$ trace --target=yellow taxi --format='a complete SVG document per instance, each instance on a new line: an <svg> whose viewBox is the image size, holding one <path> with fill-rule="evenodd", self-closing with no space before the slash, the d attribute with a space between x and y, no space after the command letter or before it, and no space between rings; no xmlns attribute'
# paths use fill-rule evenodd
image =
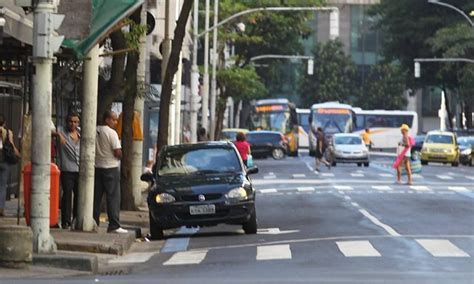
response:
<svg viewBox="0 0 474 284"><path fill-rule="evenodd" d="M454 133L446 131L430 131L426 136L421 152L421 163L426 166L430 162L434 162L451 163L454 167L459 165L460 152L456 136Z"/></svg>
<svg viewBox="0 0 474 284"><path fill-rule="evenodd" d="M235 141L238 132L242 132L242 133L246 134L250 131L248 129L236 128L225 128L223 129L222 130L219 139L219 140L230 141Z"/></svg>

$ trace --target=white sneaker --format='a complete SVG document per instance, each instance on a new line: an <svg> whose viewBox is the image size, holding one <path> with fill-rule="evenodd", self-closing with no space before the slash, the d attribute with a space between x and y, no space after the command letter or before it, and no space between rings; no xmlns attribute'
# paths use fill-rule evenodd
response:
<svg viewBox="0 0 474 284"><path fill-rule="evenodd" d="M121 228L119 228L115 230L110 231L110 233L113 233L124 234L128 233L128 230L126 230L120 227Z"/></svg>

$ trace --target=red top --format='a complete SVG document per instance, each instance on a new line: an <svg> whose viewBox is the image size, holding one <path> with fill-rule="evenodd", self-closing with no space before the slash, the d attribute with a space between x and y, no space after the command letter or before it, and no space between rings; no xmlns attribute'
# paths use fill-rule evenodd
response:
<svg viewBox="0 0 474 284"><path fill-rule="evenodd" d="M248 156L250 148L250 144L246 141L235 141L235 145L238 150L238 151L241 156L242 160L246 161L248 158Z"/></svg>

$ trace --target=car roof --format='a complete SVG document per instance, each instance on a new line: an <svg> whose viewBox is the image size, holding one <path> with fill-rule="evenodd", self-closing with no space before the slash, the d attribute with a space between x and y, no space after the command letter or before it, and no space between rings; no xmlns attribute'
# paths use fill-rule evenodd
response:
<svg viewBox="0 0 474 284"><path fill-rule="evenodd" d="M275 131L261 130L257 130L259 131L251 131L247 133L249 134L281 134L281 132Z"/></svg>
<svg viewBox="0 0 474 284"><path fill-rule="evenodd" d="M430 131L426 134L429 135L444 135L452 136L456 135L452 132L448 131L432 130L434 131Z"/></svg>
<svg viewBox="0 0 474 284"><path fill-rule="evenodd" d="M167 151L184 150L207 149L218 148L233 148L234 146L232 142L228 141L205 141L207 142L188 143L184 144L172 145L168 145L163 148Z"/></svg>
<svg viewBox="0 0 474 284"><path fill-rule="evenodd" d="M334 137L359 137L360 139L360 135L359 134L347 133L337 133L332 136Z"/></svg>

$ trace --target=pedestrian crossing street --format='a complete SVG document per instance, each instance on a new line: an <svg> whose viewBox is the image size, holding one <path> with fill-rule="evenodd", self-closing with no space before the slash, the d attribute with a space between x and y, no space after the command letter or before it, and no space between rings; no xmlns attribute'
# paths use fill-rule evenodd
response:
<svg viewBox="0 0 474 284"><path fill-rule="evenodd" d="M244 252L246 257L249 257L256 261L269 261L298 259L298 255L293 254L293 250L301 253L301 244L297 243L278 243L280 244L259 245L255 246L251 245L244 247L252 249L241 250L238 254L235 250L240 248L196 249L192 250L176 252L164 258L163 266L196 265L203 263L214 263L213 258L220 254L224 253L227 260L231 261L233 257L241 259ZM446 239L416 238L416 239L403 238L406 242L406 248L407 258L413 251L414 247L422 251L418 255L429 258L465 258L471 261L471 257L474 253L472 243L472 239L469 239L469 244L464 246L464 250L454 243L457 242ZM326 257L327 255L327 245L331 251L330 255L335 257L358 258L392 257L395 249L389 245L381 245L380 240L376 241L366 240L342 240L338 241L324 242ZM318 255L319 246L313 246L314 251L309 252L314 255ZM404 253L397 250L397 255L402 253L402 258ZM303 251L308 252L307 248Z"/></svg>

